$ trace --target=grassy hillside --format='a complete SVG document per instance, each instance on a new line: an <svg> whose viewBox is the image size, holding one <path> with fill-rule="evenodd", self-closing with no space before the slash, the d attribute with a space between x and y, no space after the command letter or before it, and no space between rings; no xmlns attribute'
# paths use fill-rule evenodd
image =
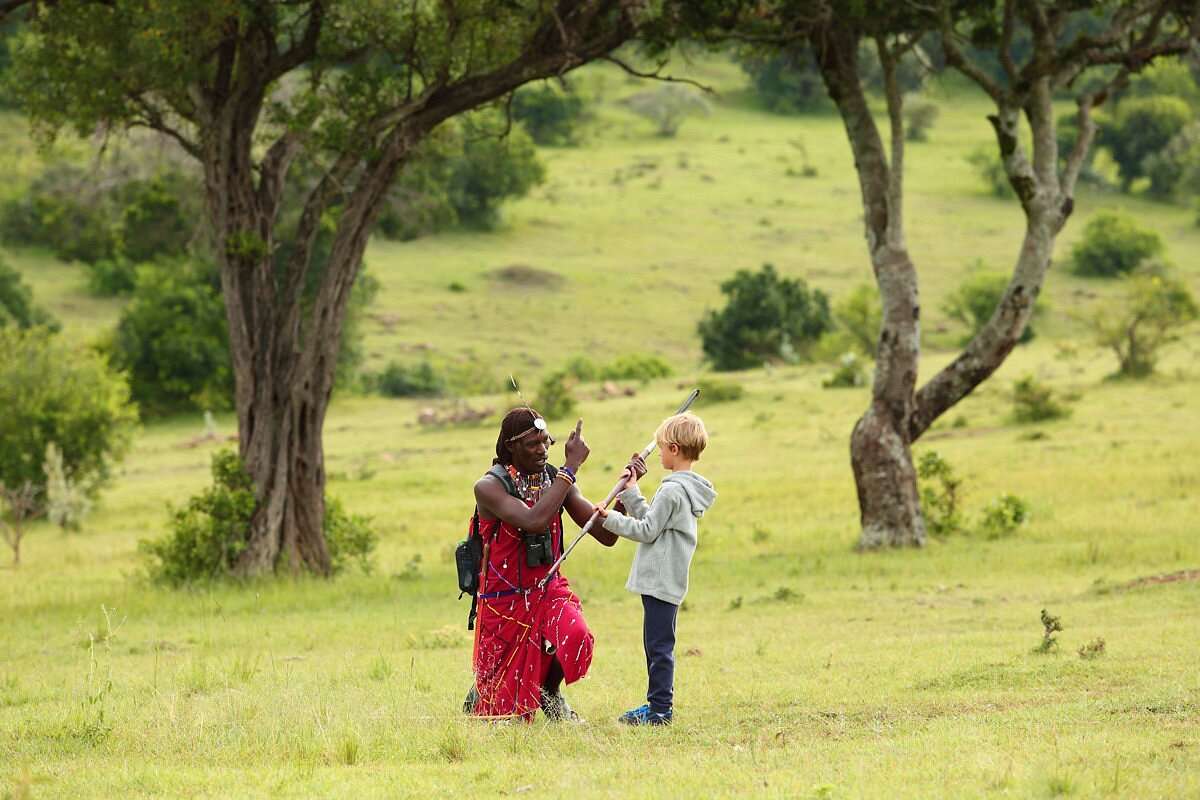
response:
<svg viewBox="0 0 1200 800"><path fill-rule="evenodd" d="M470 680L466 601L454 602L451 547L467 528L471 481L487 467L495 426L427 430L415 424L419 403L347 396L334 403L325 431L330 491L373 518L382 539L374 575L168 591L141 580L137 540L162 535L168 504L204 486L213 443L196 444L198 418L148 425L82 535L36 526L25 544L21 570L0 569L0 797L252 797L505 795L596 797L1200 797L1200 681L1194 666L1200 627L1200 582L1129 585L1138 578L1200 567L1197 331L1168 352L1157 378L1140 384L1104 381L1115 365L1111 355L1069 337L1072 312L1111 290L1055 271L1047 285L1052 310L1042 335L923 438L916 451L937 450L964 476L964 505L973 527L985 503L1007 491L1029 501L1032 521L1008 540L961 535L918 552L854 554L857 517L846 443L867 391L821 389L826 365L743 372L743 400L699 407L713 438L699 466L721 495L702 523L691 593L679 621L677 723L671 730L624 730L613 720L645 691L638 600L622 589L632 550L584 543L566 566L598 641L591 676L567 692L588 726L493 726L461 719L456 708ZM755 112L735 97L741 78L730 65L700 64L693 69L734 96L708 119L689 120L675 140L661 140L614 102L636 88L613 70L592 69L588 86L605 97L585 148L547 151L548 185L507 209L504 230L371 245L370 268L382 283L367 338L374 362L429 353L526 375L580 352L604 359L630 349L660 353L679 363L679 376L640 387L636 397L606 400L582 386L581 414L594 452L580 476L585 495L602 496L626 456L680 400L697 374L696 321L734 270L768 261L837 295L868 278L855 179L837 118L782 118ZM982 100L947 94L930 142L911 149L910 244L919 264L934 344L954 339L936 307L977 256L1002 269L1015 257L1021 220L1015 205L985 196L963 155L989 136ZM82 270L27 252L10 253L44 301L83 339L111 323L117 306L85 297ZM1087 192L1058 248L1061 256L1095 209L1121 204L1161 233L1193 287L1200 288L1199 233L1184 210ZM1027 373L1073 399L1070 418L1032 428L1009 423L1011 384ZM561 275L557 288L511 287L491 274L513 264ZM1035 656L1042 607L1063 618L1059 652ZM921 365L926 376L952 356L935 347ZM1085 661L1076 649L1103 637L1105 655ZM800 138L818 177L788 177L802 165ZM472 399L500 410L505 396Z"/></svg>

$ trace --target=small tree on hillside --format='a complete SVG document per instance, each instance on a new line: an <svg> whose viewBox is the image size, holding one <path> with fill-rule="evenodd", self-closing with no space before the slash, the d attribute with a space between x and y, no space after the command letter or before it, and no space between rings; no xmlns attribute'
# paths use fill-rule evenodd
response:
<svg viewBox="0 0 1200 800"><path fill-rule="evenodd" d="M719 311L710 311L698 325L704 354L717 370L735 370L760 366L765 362L794 361L803 355L805 349L833 327L828 298L821 290L810 290L803 280L780 277L771 264L765 264L759 272L741 270L720 286L728 299L725 307Z"/></svg>
<svg viewBox="0 0 1200 800"><path fill-rule="evenodd" d="M14 568L20 565L21 545L26 532L25 527L26 521L36 513L38 506L37 498L38 490L29 480L11 488L0 481L0 503L4 504L0 512L0 532L12 551Z"/></svg>
<svg viewBox="0 0 1200 800"><path fill-rule="evenodd" d="M1123 187L1126 191L1134 181L1145 175L1145 159L1158 153L1192 120L1193 114L1185 99L1169 96L1131 98L1121 102L1112 119L1105 119L1099 128L1098 143L1109 151L1117 165Z"/></svg>
<svg viewBox="0 0 1200 800"><path fill-rule="evenodd" d="M686 86L673 84L666 84L656 88L641 92L630 97L625 101L632 111L655 124L659 136L670 138L675 136L683 122L689 117L697 115L707 116L712 113L710 105L696 90Z"/></svg>
<svg viewBox="0 0 1200 800"><path fill-rule="evenodd" d="M1089 321L1099 344L1112 349L1118 358L1118 376L1130 378L1143 378L1153 373L1159 352L1164 345L1176 339L1179 329L1196 319L1200 311L1187 285L1178 279L1166 275L1140 274L1128 278L1124 293L1120 300L1095 311Z"/></svg>

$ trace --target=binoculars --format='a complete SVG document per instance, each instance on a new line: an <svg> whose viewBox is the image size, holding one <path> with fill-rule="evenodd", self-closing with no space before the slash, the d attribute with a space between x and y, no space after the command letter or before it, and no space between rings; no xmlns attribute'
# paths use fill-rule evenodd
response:
<svg viewBox="0 0 1200 800"><path fill-rule="evenodd" d="M554 563L553 540L552 532L548 529L540 533L521 532L526 552L526 566L531 568L541 566L548 566Z"/></svg>

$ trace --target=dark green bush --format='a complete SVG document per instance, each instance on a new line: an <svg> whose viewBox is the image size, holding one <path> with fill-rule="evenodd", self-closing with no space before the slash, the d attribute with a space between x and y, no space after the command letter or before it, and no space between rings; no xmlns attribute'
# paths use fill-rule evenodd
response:
<svg viewBox="0 0 1200 800"><path fill-rule="evenodd" d="M228 409L233 396L233 379L224 301L216 285L215 267L197 261L177 261L144 266L139 269L132 298L122 311L114 334L108 346L114 366L128 374L132 393L145 415L156 415L183 410Z"/></svg>
<svg viewBox="0 0 1200 800"><path fill-rule="evenodd" d="M108 478L111 465L125 454L131 441L136 415L124 378L110 370L104 360L92 351L72 346L42 327L23 330L9 325L0 329L0 425L0 482L15 488L29 481L45 497L46 474L42 467L48 444L55 443L62 455L64 476L92 493Z"/></svg>
<svg viewBox="0 0 1200 800"><path fill-rule="evenodd" d="M120 255L103 259L87 265L89 290L95 295L108 297L131 293L136 285L137 277L137 265Z"/></svg>
<svg viewBox="0 0 1200 800"><path fill-rule="evenodd" d="M445 381L427 360L416 364L407 365L392 361L374 379L375 387L380 394L389 397L433 396L441 394L445 388Z"/></svg>
<svg viewBox="0 0 1200 800"><path fill-rule="evenodd" d="M906 98L904 105L904 114L905 136L907 140L923 142L928 140L929 134L940 113L939 107L930 100L917 96Z"/></svg>
<svg viewBox="0 0 1200 800"><path fill-rule="evenodd" d="M37 326L45 327L57 332L61 327L56 319L46 310L34 304L31 290L22 279L21 274L0 258L0 329L10 325L17 328L26 329Z"/></svg>
<svg viewBox="0 0 1200 800"><path fill-rule="evenodd" d="M977 272L969 277L955 290L948 296L943 305L943 310L950 318L967 326L968 332L964 338L964 343L977 334L989 320L1003 297L1009 282L1009 276L994 272ZM1026 325L1019 342L1025 343L1033 339L1035 334L1032 322ZM1035 316L1041 307L1035 305Z"/></svg>
<svg viewBox="0 0 1200 800"><path fill-rule="evenodd" d="M238 557L244 550L256 504L253 482L236 453L226 450L213 454L211 469L214 484L188 500L184 507L171 510L170 530L164 538L157 540L141 540L138 548L149 560L149 573L153 579L172 586L221 579L230 575ZM327 497L323 529L334 574L340 571L352 560L357 560L364 571L370 571L370 557L378 541L366 517L347 513L338 499Z"/></svg>
<svg viewBox="0 0 1200 800"><path fill-rule="evenodd" d="M1192 122L1175 135L1164 149L1145 158L1142 169L1149 180L1149 193L1163 199L1171 199L1178 194L1185 198L1200 193L1200 122Z"/></svg>
<svg viewBox="0 0 1200 800"><path fill-rule="evenodd" d="M728 381L720 381L705 377L698 382L697 387L700 391L698 402L704 405L708 405L734 401L740 399L744 394L744 387L740 384Z"/></svg>
<svg viewBox="0 0 1200 800"><path fill-rule="evenodd" d="M119 252L128 260L137 263L183 255L194 237L203 212L201 205L202 189L198 181L176 171L166 171L148 179L131 181L117 188L113 200L119 215L116 221L120 239Z"/></svg>
<svg viewBox="0 0 1200 800"><path fill-rule="evenodd" d="M962 482L956 475L952 466L935 451L926 451L920 458L917 465L917 472L920 483L921 504L928 532L934 537L943 537L964 531L964 523L959 492Z"/></svg>
<svg viewBox="0 0 1200 800"><path fill-rule="evenodd" d="M1072 269L1075 274L1092 277L1114 277L1134 271L1140 264L1161 254L1165 248L1158 233L1141 228L1133 218L1123 213L1107 211L1094 215L1085 226L1082 237L1072 250L1071 259Z"/></svg>
<svg viewBox="0 0 1200 800"><path fill-rule="evenodd" d="M816 63L809 48L745 48L738 52L737 60L742 69L751 79L755 91L763 106L769 110L779 114L809 113L832 108Z"/></svg>
<svg viewBox="0 0 1200 800"><path fill-rule="evenodd" d="M767 264L758 272L742 270L720 286L727 299L725 309L707 313L698 326L705 355L717 370L734 370L759 366L765 362L794 361L806 356L808 348L833 326L827 295L818 289L810 291L803 280L779 277L772 265Z"/></svg>
<svg viewBox="0 0 1200 800"><path fill-rule="evenodd" d="M630 380L647 381L659 378L672 376L673 372L671 365L663 359L653 355L638 353L630 353L616 358L611 362L600 369L599 378L603 380Z"/></svg>
<svg viewBox="0 0 1200 800"><path fill-rule="evenodd" d="M565 374L581 382L593 381L599 379L601 374L601 367L585 355L577 355L569 358L563 370Z"/></svg>
<svg viewBox="0 0 1200 800"><path fill-rule="evenodd" d="M540 385L534 405L546 418L551 420L564 418L574 413L577 404L572 392L573 382L565 373L555 372L545 377Z"/></svg>
<svg viewBox="0 0 1200 800"><path fill-rule="evenodd" d="M513 118L522 124L535 143L545 146L567 146L575 143L577 127L583 116L584 106L583 99L571 91L559 89L548 82L526 85L513 95L512 112Z"/></svg>
<svg viewBox="0 0 1200 800"><path fill-rule="evenodd" d="M980 525L983 533L989 539L998 539L1006 537L1012 534L1028 520L1029 514L1028 503L1021 498L1011 494L1005 494L998 497L986 506L983 512Z"/></svg>
<svg viewBox="0 0 1200 800"><path fill-rule="evenodd" d="M1145 159L1162 150L1192 119L1193 113L1184 99L1168 96L1131 97L1120 103L1114 116L1100 120L1097 145L1108 150L1117 165L1123 188L1128 190L1133 182L1145 174L1144 165Z"/></svg>
<svg viewBox="0 0 1200 800"><path fill-rule="evenodd" d="M1013 421L1020 424L1034 423L1066 417L1071 411L1057 400L1051 388L1039 382L1033 376L1025 376L1013 385Z"/></svg>

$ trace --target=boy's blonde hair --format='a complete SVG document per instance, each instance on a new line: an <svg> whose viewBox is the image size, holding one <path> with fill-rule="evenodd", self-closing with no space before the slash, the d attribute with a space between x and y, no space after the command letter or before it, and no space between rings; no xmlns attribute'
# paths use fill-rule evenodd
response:
<svg viewBox="0 0 1200 800"><path fill-rule="evenodd" d="M675 444L685 459L697 461L708 443L708 434L701 418L689 412L670 416L660 424L655 434L656 442L661 449L670 444Z"/></svg>

